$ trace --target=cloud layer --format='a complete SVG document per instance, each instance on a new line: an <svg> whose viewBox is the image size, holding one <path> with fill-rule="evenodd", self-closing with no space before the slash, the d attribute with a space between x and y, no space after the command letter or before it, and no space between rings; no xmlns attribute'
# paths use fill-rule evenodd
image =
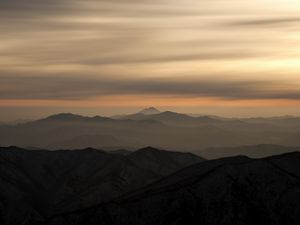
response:
<svg viewBox="0 0 300 225"><path fill-rule="evenodd" d="M178 77L175 79L165 78L161 79L149 78L121 78L116 79L103 76L88 78L84 76L61 77L53 74L43 77L37 75L24 77L21 75L11 74L6 76L2 76L2 82L0 85L0 96L4 99L45 100L82 100L91 98L97 96L148 95L175 96L183 96L187 98L192 97L212 97L222 99L240 100L247 99L291 99L300 100L300 91L294 83L288 83L264 81L242 80L224 80L202 79L188 79Z"/></svg>
<svg viewBox="0 0 300 225"><path fill-rule="evenodd" d="M184 1L174 0L100 0L43 0L0 0L0 100L82 100L100 96L149 95L173 96L173 98L212 97L220 99L242 100L273 99L299 100L300 68L298 63L300 38L300 4L293 0L265 0L261 1L217 0L188 0Z"/></svg>

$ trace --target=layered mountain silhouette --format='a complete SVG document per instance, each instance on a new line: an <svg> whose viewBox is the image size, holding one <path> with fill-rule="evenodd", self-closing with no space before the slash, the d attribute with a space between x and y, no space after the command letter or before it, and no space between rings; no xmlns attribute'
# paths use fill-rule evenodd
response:
<svg viewBox="0 0 300 225"><path fill-rule="evenodd" d="M89 148L87 149L72 151L66 150L57 151L27 150L15 147L10 147L6 148L0 148L0 224L7 225L34 224L34 221L42 221L52 216L66 212L82 209L105 202L109 201L123 194L156 181L174 172L191 165L204 161L204 159L189 153L182 153L165 151L147 147L134 152L129 152L124 150L110 153L103 151Z"/></svg>
<svg viewBox="0 0 300 225"><path fill-rule="evenodd" d="M298 138L300 131L300 119L296 117L259 118L239 119L231 119L212 116L193 116L169 111L161 112L154 108L150 108L138 113L119 117L119 118L110 118L98 116L90 117L66 113L54 115L39 120L17 125L0 125L0 146L18 146L26 148L28 147L40 149L77 149L89 147L96 148L116 150L121 147L125 147L129 149L137 149L147 146L153 146L164 149L174 149L180 151L199 151L209 148L241 146L265 144L272 145L279 145L300 146L300 139Z"/></svg>
<svg viewBox="0 0 300 225"><path fill-rule="evenodd" d="M285 146L275 145L265 144L262 144L258 145L248 146L226 147L219 147L209 148L195 152L196 153L206 158L207 159L215 159L224 157L228 157L232 156L241 155L247 156L253 158L261 158L269 156L292 152L300 151L300 146Z"/></svg>
<svg viewBox="0 0 300 225"><path fill-rule="evenodd" d="M217 120L213 118L208 116L194 117L184 114L168 111L152 114L147 114L141 113L133 114L122 117L123 119L140 120L153 120L161 122L169 125L186 126L190 126L194 127L198 125L205 125L210 123L212 124L217 123L221 123L222 121L221 120Z"/></svg>
<svg viewBox="0 0 300 225"><path fill-rule="evenodd" d="M36 223L42 225L67 225L71 224L82 225L135 225L139 224L148 225L194 225L198 224L213 225L232 225L236 224L243 225L264 225L268 224L277 225L287 224L292 225L298 225L300 220L300 153L291 153L283 155L260 159L252 159L241 156L203 162L186 168L159 181L109 202L73 212L60 214Z"/></svg>

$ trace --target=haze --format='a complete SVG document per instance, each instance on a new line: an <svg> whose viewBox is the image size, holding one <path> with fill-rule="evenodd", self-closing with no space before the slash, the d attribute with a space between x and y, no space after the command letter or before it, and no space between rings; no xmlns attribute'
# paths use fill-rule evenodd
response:
<svg viewBox="0 0 300 225"><path fill-rule="evenodd" d="M151 106L184 112L212 114L230 116L270 116L287 114L300 115L300 54L300 3L295 0L254 0L250 1L232 0L150 0L102 0L98 1L88 0L0 0L0 120L9 120L19 118L34 118L57 112L70 111L87 115L96 114L110 115L133 112L142 107Z"/></svg>

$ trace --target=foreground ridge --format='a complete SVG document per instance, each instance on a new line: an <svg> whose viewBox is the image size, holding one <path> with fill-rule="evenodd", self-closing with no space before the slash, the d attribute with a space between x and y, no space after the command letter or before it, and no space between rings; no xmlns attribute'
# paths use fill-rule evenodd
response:
<svg viewBox="0 0 300 225"><path fill-rule="evenodd" d="M187 153L179 153L151 148L145 148L132 153L123 151L115 152L108 152L91 148L87 148L80 150L60 150L56 151L34 150L28 150L12 146L7 148L0 148L0 225L7 225L31 224L37 220L45 221L43 220L57 214L82 209L98 204L109 201L123 194L158 180L170 174L188 166L204 161L201 157Z"/></svg>
<svg viewBox="0 0 300 225"><path fill-rule="evenodd" d="M261 225L270 224L299 224L300 218L300 178L300 153L296 152L262 159L252 159L240 156L204 162L184 169L155 183L116 200L80 211L55 216L38 224L58 225L72 224L81 225L97 224L110 225L120 224L124 225L143 224L147 225L168 224L180 224L231 225L236 224L249 225L257 224Z"/></svg>

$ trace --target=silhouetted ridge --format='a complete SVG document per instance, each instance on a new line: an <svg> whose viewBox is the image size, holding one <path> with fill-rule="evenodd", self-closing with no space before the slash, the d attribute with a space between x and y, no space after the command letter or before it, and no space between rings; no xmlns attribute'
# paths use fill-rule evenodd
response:
<svg viewBox="0 0 300 225"><path fill-rule="evenodd" d="M155 153L159 152L157 153L162 152L167 152L166 150L162 150L149 146L142 148L134 152L134 154L152 152Z"/></svg>
<svg viewBox="0 0 300 225"><path fill-rule="evenodd" d="M204 161L199 157L195 156L187 158L185 153L175 153L152 149L151 151L147 150L138 151L138 153L122 154L115 154L92 148L88 148L76 150L62 150L54 151L32 150L27 150L21 148L11 147L0 149L0 225L14 225L25 224L32 225L34 220L43 220L53 215L85 208L98 204L109 201L123 194L158 180L163 177L190 165Z"/></svg>
<svg viewBox="0 0 300 225"><path fill-rule="evenodd" d="M108 203L96 206L91 208L57 216L48 220L46 225L66 225L73 221L78 225L89 225L93 224L110 225L120 224L125 225L141 224L146 225L159 225L170 224L183 225L187 224L192 225L204 224L209 225L231 225L235 224L244 225L264 225L268 224L277 225L287 224L292 225L298 225L300 220L300 206L299 202L300 194L300 153L292 153L263 159L250 159L246 157L235 157L204 162L184 169L142 189Z"/></svg>
<svg viewBox="0 0 300 225"><path fill-rule="evenodd" d="M59 113L61 114L52 115L46 118L41 120L42 121L71 121L84 120L88 118L89 117L80 116L82 115L77 115L70 113Z"/></svg>
<svg viewBox="0 0 300 225"><path fill-rule="evenodd" d="M79 151L89 151L99 153L107 154L107 152L103 150L99 149L91 148L92 147L87 147L87 148L80 150L76 150ZM69 151L71 151L70 149Z"/></svg>
<svg viewBox="0 0 300 225"><path fill-rule="evenodd" d="M38 120L41 122L80 122L110 122L114 121L113 119L105 117L98 116L90 117L78 115L70 113L62 113L60 114L52 115L44 119Z"/></svg>
<svg viewBox="0 0 300 225"><path fill-rule="evenodd" d="M285 146L266 144L258 144L260 145L249 146L225 147L218 147L205 149L197 152L200 155L208 159L212 159L225 157L234 156L238 154L244 155L248 156L252 158L261 158L269 156L292 152L300 150L300 147Z"/></svg>

